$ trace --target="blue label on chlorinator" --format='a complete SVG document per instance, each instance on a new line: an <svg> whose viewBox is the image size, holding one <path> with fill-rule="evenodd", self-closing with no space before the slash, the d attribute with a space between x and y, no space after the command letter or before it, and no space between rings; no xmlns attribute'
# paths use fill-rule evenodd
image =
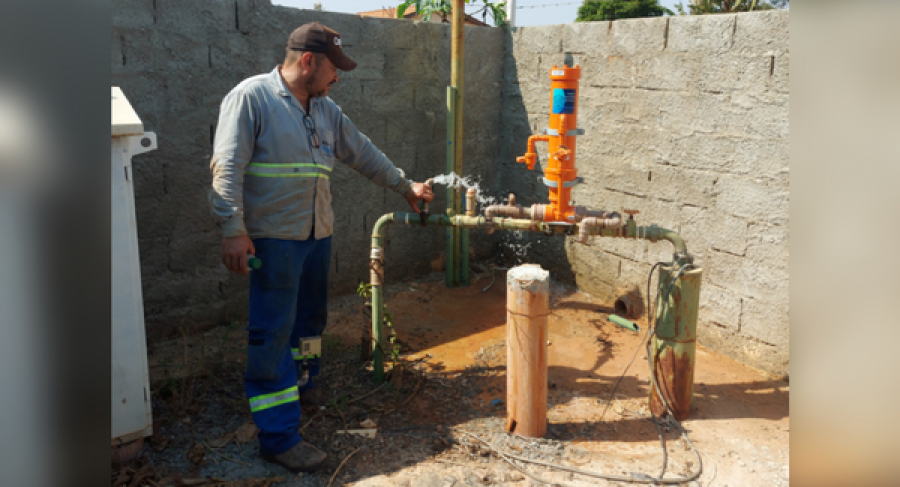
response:
<svg viewBox="0 0 900 487"><path fill-rule="evenodd" d="M557 88L553 90L552 103L552 114L574 114L576 89L563 89Z"/></svg>

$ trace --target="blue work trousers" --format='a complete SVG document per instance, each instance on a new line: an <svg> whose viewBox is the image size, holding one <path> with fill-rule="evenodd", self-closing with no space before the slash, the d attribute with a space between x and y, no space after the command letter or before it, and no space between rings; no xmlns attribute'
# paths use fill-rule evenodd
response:
<svg viewBox="0 0 900 487"><path fill-rule="evenodd" d="M318 240L313 238L303 241L262 238L254 240L256 255L263 263L261 268L251 272L250 283L248 342L248 359L244 382L254 421L259 430L260 448L269 453L279 455L303 440L298 432L301 413L297 383L297 366L291 351L297 349L299 338L320 336L327 325L328 278L331 255L331 237ZM319 360L314 358L309 376L316 376L319 371ZM311 379L304 389L312 386Z"/></svg>

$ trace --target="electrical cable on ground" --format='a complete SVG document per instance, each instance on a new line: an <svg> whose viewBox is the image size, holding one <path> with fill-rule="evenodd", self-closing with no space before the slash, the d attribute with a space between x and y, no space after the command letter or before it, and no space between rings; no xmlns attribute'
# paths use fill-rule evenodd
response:
<svg viewBox="0 0 900 487"><path fill-rule="evenodd" d="M699 451L689 438L687 432L675 418L666 398L661 393L653 366L650 343L657 331L658 317L655 312L651 316L650 299L650 287L654 270L660 265L670 264L665 262L657 262L651 269L648 279L647 301L648 330L646 334L646 348L648 363L650 370L650 382L666 409L667 414L666 418L657 418L650 407L651 416L648 420L655 424L663 452L663 460L660 475L656 477L633 471L630 476L622 476L589 471L519 456L501 450L489 442L480 438L468 431L452 428L476 439L484 444L515 468L537 481L548 484L566 486L558 482L546 481L527 472L520 466L514 463L512 459L597 478L614 481L647 484L681 484L698 479L703 473L702 459ZM685 477L664 478L668 459L667 449L660 426L671 426L678 429L687 444L696 457L698 464L697 472ZM657 283L657 302L667 303L672 290L677 280L685 270L692 268L693 264L689 263L681 266L671 277L660 302L660 291L663 286ZM611 400L614 396L616 389L624 377L640 349L639 345L632 359L620 377L610 396ZM601 421L612 401L608 400L606 408L600 418Z"/></svg>

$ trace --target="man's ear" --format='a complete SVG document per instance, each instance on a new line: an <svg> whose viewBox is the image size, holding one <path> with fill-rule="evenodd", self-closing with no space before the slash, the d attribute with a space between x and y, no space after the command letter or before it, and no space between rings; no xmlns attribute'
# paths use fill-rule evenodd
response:
<svg viewBox="0 0 900 487"><path fill-rule="evenodd" d="M316 57L314 53L306 51L302 54L301 59L301 65L306 71L313 72L315 69Z"/></svg>

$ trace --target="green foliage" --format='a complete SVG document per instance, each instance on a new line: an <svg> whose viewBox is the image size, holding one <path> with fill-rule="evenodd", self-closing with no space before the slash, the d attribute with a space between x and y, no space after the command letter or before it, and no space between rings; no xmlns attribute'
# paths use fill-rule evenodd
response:
<svg viewBox="0 0 900 487"><path fill-rule="evenodd" d="M384 323L388 329L390 346L386 354L390 356L392 361L398 362L400 349L399 345L395 345L396 338L396 334L393 323L393 314L387 311L386 305L382 304L383 308ZM371 299L372 293L370 284L361 281L357 289L357 294L366 299Z"/></svg>
<svg viewBox="0 0 900 487"><path fill-rule="evenodd" d="M672 11L659 4L657 0L585 0L584 4L579 8L576 22L593 21L602 21L631 18L654 17L667 15L675 15Z"/></svg>
<svg viewBox="0 0 900 487"><path fill-rule="evenodd" d="M702 0L696 3L689 3L687 12L682 2L674 5L680 15L700 15L724 13L734 13L767 10L778 8L789 8L789 0Z"/></svg>
<svg viewBox="0 0 900 487"><path fill-rule="evenodd" d="M360 282L360 283L357 289L357 294L362 297L366 299L370 299L372 294L371 285L365 282Z"/></svg>
<svg viewBox="0 0 900 487"><path fill-rule="evenodd" d="M448 22L452 13L452 0L408 0L397 6L397 17L402 19L409 5L415 6L415 13L422 15L424 19L429 19L434 15L438 15L442 20L442 22ZM489 13L494 21L495 26L501 26L506 19L505 2L491 2L487 0L481 0L483 7L470 15L474 16L481 12L484 18ZM465 3L474 3L473 0L465 0Z"/></svg>

